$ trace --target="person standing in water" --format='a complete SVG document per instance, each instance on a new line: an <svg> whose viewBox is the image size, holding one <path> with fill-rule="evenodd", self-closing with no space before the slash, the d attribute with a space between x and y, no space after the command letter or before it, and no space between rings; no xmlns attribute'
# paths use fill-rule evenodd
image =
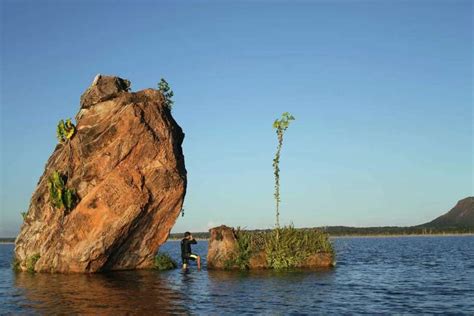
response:
<svg viewBox="0 0 474 316"><path fill-rule="evenodd" d="M183 270L187 269L187 268L189 264L189 260L197 261L198 270L200 270L201 266L200 260L200 256L196 254L192 253L191 246L191 244L197 244L197 241L193 238L191 233L189 232L185 232L184 237L181 242L181 252L183 267L182 265Z"/></svg>

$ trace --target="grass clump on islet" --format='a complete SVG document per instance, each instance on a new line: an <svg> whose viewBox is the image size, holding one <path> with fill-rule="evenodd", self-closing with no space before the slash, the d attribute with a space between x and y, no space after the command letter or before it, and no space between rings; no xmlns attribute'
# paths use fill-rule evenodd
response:
<svg viewBox="0 0 474 316"><path fill-rule="evenodd" d="M265 250L267 257L267 265L275 269L285 269L295 267L304 262L310 255L318 253L333 253L333 249L331 243L330 243L328 234L314 229L301 230L296 229L292 226L287 226L289 227L278 228L270 232L269 236L267 239Z"/></svg>
<svg viewBox="0 0 474 316"><path fill-rule="evenodd" d="M238 268L244 270L249 268L249 261L252 255L264 252L267 260L267 267L274 269L283 269L294 268L300 265L311 255L319 253L334 253L332 245L329 240L329 235L321 230L313 229L296 229L292 225L284 227L278 228L270 231L254 232L243 231L239 227L235 232L238 248L236 254L225 262L225 268Z"/></svg>
<svg viewBox="0 0 474 316"><path fill-rule="evenodd" d="M154 260L154 268L161 271L174 269L177 268L177 263L166 253L158 253Z"/></svg>

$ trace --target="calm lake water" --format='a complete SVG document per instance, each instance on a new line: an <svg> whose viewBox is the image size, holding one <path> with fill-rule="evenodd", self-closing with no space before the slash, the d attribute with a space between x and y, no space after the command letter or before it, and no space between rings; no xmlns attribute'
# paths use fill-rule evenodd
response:
<svg viewBox="0 0 474 316"><path fill-rule="evenodd" d="M326 314L387 313L392 314L437 313L474 314L474 236L452 237L339 238L333 240L337 253L337 265L334 269L314 272L304 271L279 272L269 271L247 272L207 271L204 259L204 270L197 271L195 265L186 273L178 269L166 272L148 271L135 271L88 275L62 275L13 273L10 267L13 250L12 244L0 244L0 314L16 314L20 313L39 314L123 314L127 313L140 314L148 313L177 314L234 314L238 313L265 314ZM161 248L178 259L179 243L171 240ZM201 241L193 248L204 257L207 251L207 242Z"/></svg>

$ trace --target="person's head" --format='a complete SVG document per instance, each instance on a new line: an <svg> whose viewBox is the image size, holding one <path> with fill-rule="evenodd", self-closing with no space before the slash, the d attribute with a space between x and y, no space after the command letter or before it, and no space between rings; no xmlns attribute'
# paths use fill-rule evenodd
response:
<svg viewBox="0 0 474 316"><path fill-rule="evenodd" d="M189 239L191 237L191 233L188 231L184 233L184 238Z"/></svg>

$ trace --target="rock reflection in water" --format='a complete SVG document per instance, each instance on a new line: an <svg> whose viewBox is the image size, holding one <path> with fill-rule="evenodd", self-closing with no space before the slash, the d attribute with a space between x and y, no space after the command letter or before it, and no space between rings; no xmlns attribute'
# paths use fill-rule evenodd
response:
<svg viewBox="0 0 474 316"><path fill-rule="evenodd" d="M232 313L236 311L255 313L264 313L270 310L300 313L303 309L314 313L322 312L321 308L323 303L328 300L329 292L327 288L334 286L335 269L322 269L317 271L309 271L305 270L291 271L258 270L250 271L219 271L209 270L208 274L210 281L209 295L214 299L213 305L218 306L221 313ZM239 307L222 304L229 299L243 302ZM294 291L298 288L299 294Z"/></svg>
<svg viewBox="0 0 474 316"><path fill-rule="evenodd" d="M17 273L15 277L15 285L27 299L28 304L20 307L43 314L69 314L73 313L92 314L99 312L102 314L129 313L139 314L143 313L176 314L183 314L187 313L180 294L174 290L167 279L157 271L126 271L104 274L69 274L65 275L40 273L35 274L23 273Z"/></svg>

